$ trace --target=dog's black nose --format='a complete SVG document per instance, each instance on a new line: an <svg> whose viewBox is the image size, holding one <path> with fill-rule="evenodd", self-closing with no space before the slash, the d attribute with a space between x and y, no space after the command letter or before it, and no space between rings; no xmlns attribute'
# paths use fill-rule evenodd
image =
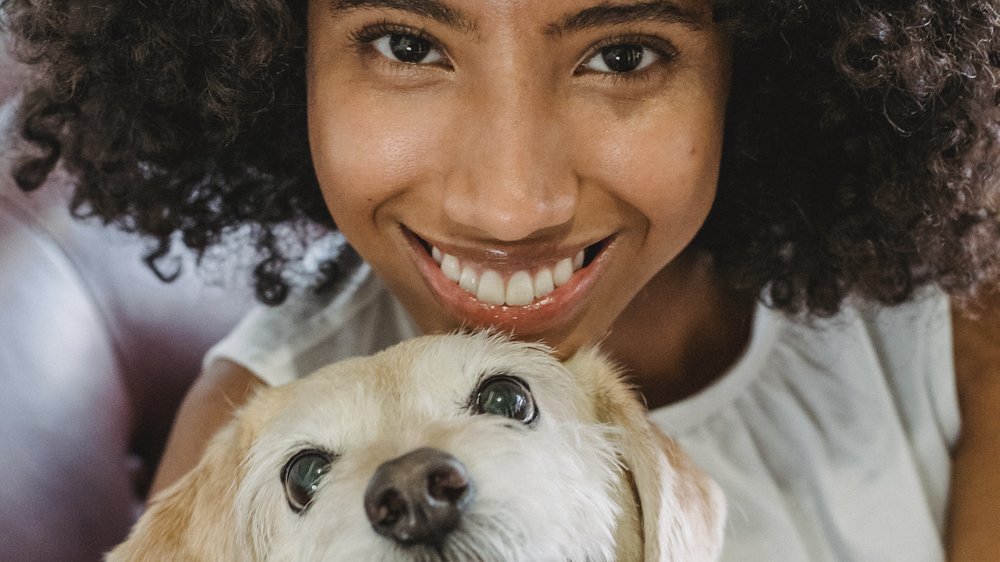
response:
<svg viewBox="0 0 1000 562"><path fill-rule="evenodd" d="M424 543L438 544L458 525L462 513L472 499L472 483L463 464L451 455L433 448L421 448L384 463L378 468L370 481L365 494L365 507L367 515L375 531L402 544Z"/></svg>

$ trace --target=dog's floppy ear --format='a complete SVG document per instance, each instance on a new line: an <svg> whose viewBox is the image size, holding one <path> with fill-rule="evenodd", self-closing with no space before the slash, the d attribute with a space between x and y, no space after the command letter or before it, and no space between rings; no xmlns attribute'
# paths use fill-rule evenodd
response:
<svg viewBox="0 0 1000 562"><path fill-rule="evenodd" d="M233 510L233 497L243 469L243 460L251 442L251 432L238 417L228 423L212 438L204 455L194 469L153 499L146 512L135 525L126 541L117 547L105 557L106 562L202 561L239 560L236 542L243 536L236 527Z"/></svg>
<svg viewBox="0 0 1000 562"><path fill-rule="evenodd" d="M622 381L619 370L594 348L581 351L566 362L566 366L586 388L593 400L596 421L621 429L617 436L619 453L637 497L643 546L642 560L688 562L718 560L721 550L726 509L724 496L717 484L697 469L676 443L648 421L645 409L634 390Z"/></svg>

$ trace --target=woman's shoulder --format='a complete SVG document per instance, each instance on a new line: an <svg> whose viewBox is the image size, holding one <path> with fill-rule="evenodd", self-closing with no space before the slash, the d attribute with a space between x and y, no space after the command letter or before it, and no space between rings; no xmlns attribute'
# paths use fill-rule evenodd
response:
<svg viewBox="0 0 1000 562"><path fill-rule="evenodd" d="M855 299L847 303L838 315L807 328L794 321L788 321L782 342L800 355L818 358L818 363L802 362L814 366L818 372L836 372L838 378L852 381L860 388L882 387L902 419L931 418L942 420L942 427L951 427L957 432L958 420L955 392L955 369L952 345L951 307L949 297L939 289L928 286L907 302L891 306Z"/></svg>
<svg viewBox="0 0 1000 562"><path fill-rule="evenodd" d="M881 392L885 407L899 409L903 417L954 417L954 364L952 356L950 310L948 297L939 290L927 290L908 303L890 307L861 300L848 301L835 316L824 318L790 315L761 303L757 306L749 343L743 354L725 375L699 394L654 413L675 429L696 428L710 421L713 416L727 416L758 410L756 406L800 401L808 397L824 410L838 407L834 403L839 400L850 402L861 396L866 400ZM933 394L933 399L914 400L915 394ZM915 411L932 403L935 411Z"/></svg>
<svg viewBox="0 0 1000 562"><path fill-rule="evenodd" d="M942 552L941 533L946 512L949 454L957 440L959 416L955 393L948 298L940 292L929 292L906 304L889 307L854 301L830 318L814 319L793 318L761 304L747 352L730 373L700 395L651 413L651 419L679 441L697 463L723 486L733 509L725 559L881 559L886 552L904 553L908 559L925 559ZM851 544L830 542L830 525L861 525L875 529L888 519L897 526L871 533ZM843 482L851 482L855 493L843 495ZM761 542L754 538L767 535L781 540Z"/></svg>
<svg viewBox="0 0 1000 562"><path fill-rule="evenodd" d="M361 264L336 290L318 294L308 289L293 291L282 305L274 306L259 305L249 312L228 335L209 351L205 359L206 369L213 360L224 359L247 368L269 385L282 384L306 375L328 363L351 356L372 353L417 333L416 329L405 310L366 264Z"/></svg>

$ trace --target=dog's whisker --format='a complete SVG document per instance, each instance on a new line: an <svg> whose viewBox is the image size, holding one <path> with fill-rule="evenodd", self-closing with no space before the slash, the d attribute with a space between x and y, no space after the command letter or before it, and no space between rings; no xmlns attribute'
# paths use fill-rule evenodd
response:
<svg viewBox="0 0 1000 562"><path fill-rule="evenodd" d="M472 544L468 544L466 540L460 540L452 544L447 556L442 559L447 562L480 561L491 560L495 558L486 555L482 548L477 548ZM466 539L472 539L472 537L462 537Z"/></svg>
<svg viewBox="0 0 1000 562"><path fill-rule="evenodd" d="M519 552L519 548L524 542L524 533L514 527L512 520L496 517L475 517L470 520L467 526L468 531L460 535L453 543L455 556L449 558L450 561L480 560L485 561L505 561L524 558L524 554Z"/></svg>

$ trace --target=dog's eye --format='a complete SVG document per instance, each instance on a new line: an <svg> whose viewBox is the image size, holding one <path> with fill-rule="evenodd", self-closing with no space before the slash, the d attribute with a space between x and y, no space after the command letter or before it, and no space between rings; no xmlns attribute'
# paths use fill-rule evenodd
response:
<svg viewBox="0 0 1000 562"><path fill-rule="evenodd" d="M303 512L311 502L322 478L329 470L332 461L329 455L321 451L313 449L309 449L298 452L286 463L282 471L281 477L286 497L291 508L298 513Z"/></svg>
<svg viewBox="0 0 1000 562"><path fill-rule="evenodd" d="M524 382L514 377L500 375L489 378L481 384L474 398L473 409L480 414L500 415L529 425L537 416L537 411L530 391Z"/></svg>

